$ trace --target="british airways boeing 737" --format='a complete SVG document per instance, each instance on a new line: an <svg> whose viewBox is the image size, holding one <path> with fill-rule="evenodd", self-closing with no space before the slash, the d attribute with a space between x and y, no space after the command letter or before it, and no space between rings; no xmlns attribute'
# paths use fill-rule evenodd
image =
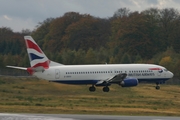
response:
<svg viewBox="0 0 180 120"><path fill-rule="evenodd" d="M12 66L7 66L7 67L25 70L31 75L53 82L68 84L85 85L93 85L89 87L89 91L93 92L95 91L97 86L103 86L103 91L105 92L109 92L109 86L112 84L117 84L123 87L130 87L137 86L139 82L145 81L146 82L156 83L156 89L160 89L160 88L159 84L163 83L167 80L173 77L173 73L169 71L165 68L161 66L152 64L113 64L91 65L65 65L51 61L47 57L36 43L31 36L26 36L24 37L30 62L31 67L28 68Z"/></svg>

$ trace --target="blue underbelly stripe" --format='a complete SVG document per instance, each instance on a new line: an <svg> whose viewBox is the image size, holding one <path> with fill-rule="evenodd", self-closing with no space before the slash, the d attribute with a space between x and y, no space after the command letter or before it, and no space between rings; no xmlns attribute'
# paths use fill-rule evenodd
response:
<svg viewBox="0 0 180 120"><path fill-rule="evenodd" d="M62 83L67 84L95 84L99 81L97 80L53 80L52 82Z"/></svg>
<svg viewBox="0 0 180 120"><path fill-rule="evenodd" d="M79 85L82 84L80 85L86 84L84 85L89 84L94 84L94 85L100 80L50 80L53 82L67 84L75 84ZM139 82L147 82L151 83L160 82L164 82L168 80L169 79L171 78L155 78L153 79L138 79Z"/></svg>

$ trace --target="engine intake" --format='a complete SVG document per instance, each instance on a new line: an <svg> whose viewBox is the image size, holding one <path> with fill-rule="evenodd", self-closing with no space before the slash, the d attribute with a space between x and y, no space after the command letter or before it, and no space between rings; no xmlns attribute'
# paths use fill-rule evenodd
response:
<svg viewBox="0 0 180 120"><path fill-rule="evenodd" d="M127 78L125 79L119 84L123 87L131 87L139 85L138 84L138 80L135 78Z"/></svg>

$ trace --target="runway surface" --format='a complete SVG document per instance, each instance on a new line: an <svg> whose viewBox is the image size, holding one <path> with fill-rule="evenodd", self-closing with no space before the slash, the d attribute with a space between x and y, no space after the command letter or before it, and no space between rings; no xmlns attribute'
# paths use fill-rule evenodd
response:
<svg viewBox="0 0 180 120"><path fill-rule="evenodd" d="M64 114L16 114L4 113L0 113L0 120L180 120L180 117L164 117L148 116L119 116L103 115L80 115Z"/></svg>

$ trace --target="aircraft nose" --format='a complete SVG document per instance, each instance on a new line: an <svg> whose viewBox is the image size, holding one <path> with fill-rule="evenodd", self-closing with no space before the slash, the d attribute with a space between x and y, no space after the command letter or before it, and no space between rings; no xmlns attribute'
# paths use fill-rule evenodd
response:
<svg viewBox="0 0 180 120"><path fill-rule="evenodd" d="M170 73L170 74L171 79L174 75L172 72L168 72Z"/></svg>

